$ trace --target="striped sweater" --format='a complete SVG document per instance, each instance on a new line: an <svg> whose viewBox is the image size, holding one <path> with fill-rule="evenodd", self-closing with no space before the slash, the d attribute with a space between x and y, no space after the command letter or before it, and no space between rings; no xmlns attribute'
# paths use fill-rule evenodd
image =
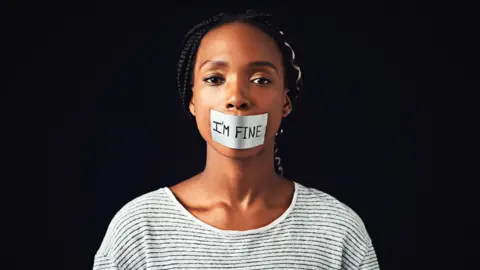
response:
<svg viewBox="0 0 480 270"><path fill-rule="evenodd" d="M293 199L288 209L278 218L264 227L245 231L223 230L212 226L195 217L179 202L168 187L163 187L137 197L127 203L115 214L95 255L93 265L93 270L128 270L147 269L151 270L170 269L345 269L349 270L358 269L366 270L379 269L375 250L370 237L361 218L349 207L325 192L294 182L295 189Z"/></svg>

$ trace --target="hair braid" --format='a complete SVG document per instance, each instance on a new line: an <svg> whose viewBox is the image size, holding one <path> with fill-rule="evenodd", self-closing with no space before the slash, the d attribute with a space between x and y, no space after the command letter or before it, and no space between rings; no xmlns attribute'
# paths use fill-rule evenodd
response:
<svg viewBox="0 0 480 270"><path fill-rule="evenodd" d="M283 176L283 168L281 158L279 154L278 153L279 149L277 140L279 135L280 135L283 133L283 129L281 127L280 130L276 133L274 143L274 155L275 169L277 173L278 174L282 176Z"/></svg>
<svg viewBox="0 0 480 270"><path fill-rule="evenodd" d="M194 58L200 42L199 41L207 31L208 30L202 30L192 37L191 42L192 40L189 56L188 54L187 65L185 71L186 72L184 77L183 86L183 100L184 108L187 109L189 100L185 100L186 93L188 92L192 85L193 65L194 67L195 60Z"/></svg>
<svg viewBox="0 0 480 270"><path fill-rule="evenodd" d="M196 53L198 49L200 42L203 37L210 29L214 25L220 20L224 14L221 13L198 24L189 30L184 37L182 43L184 47L181 53L180 58L177 64L177 86L180 93L181 100L183 109L189 112L188 107L189 100L187 100L189 93L191 85L191 81L193 73L193 68L195 60Z"/></svg>

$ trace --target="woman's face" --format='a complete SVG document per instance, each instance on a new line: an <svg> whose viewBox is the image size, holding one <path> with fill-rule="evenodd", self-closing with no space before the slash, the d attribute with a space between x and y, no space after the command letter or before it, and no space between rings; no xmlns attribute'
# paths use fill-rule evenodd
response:
<svg viewBox="0 0 480 270"><path fill-rule="evenodd" d="M198 50L194 68L193 95L190 104L190 111L195 117L200 134L209 145L222 155L235 158L243 158L257 155L262 152L266 144L273 144L275 135L280 126L281 119L289 114L291 110L291 103L288 97L284 82L284 70L281 53L274 40L257 28L243 23L231 23L215 29L206 34L202 40ZM250 149L231 149L212 140L210 128L210 113L211 109L232 115L241 116L268 113L268 118L264 144Z"/></svg>

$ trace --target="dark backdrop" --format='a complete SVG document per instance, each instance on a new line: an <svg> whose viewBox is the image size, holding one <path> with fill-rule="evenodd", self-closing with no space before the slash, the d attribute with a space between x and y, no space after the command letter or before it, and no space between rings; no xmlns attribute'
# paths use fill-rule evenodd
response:
<svg viewBox="0 0 480 270"><path fill-rule="evenodd" d="M166 4L148 5L128 3L74 3L9 4L5 6L8 16L8 37L14 41L9 49L13 60L9 73L9 89L32 90L42 97L42 106L48 113L45 123L48 129L48 252L45 256L52 267L63 269L91 269L94 255L102 240L109 222L122 205L141 194L180 182L201 170L205 159L205 147L192 120L182 111L176 86L176 65L183 35L193 25L210 16L229 9L210 3L170 7ZM407 2L397 5L378 2L318 3L307 6L297 4L250 6L280 15L285 21L284 31L295 51L304 76L302 93L286 126L280 145L280 151L288 178L331 194L354 209L362 218L374 243L381 269L430 269L435 264L461 269L461 260L450 264L434 259L451 252L437 253L434 241L444 232L428 223L439 210L434 207L431 168L431 93L445 86L436 80L441 76L461 74L446 35L461 35L450 28L448 19L431 7ZM16 251L15 260L21 264L22 258ZM24 242L15 244L20 249Z"/></svg>

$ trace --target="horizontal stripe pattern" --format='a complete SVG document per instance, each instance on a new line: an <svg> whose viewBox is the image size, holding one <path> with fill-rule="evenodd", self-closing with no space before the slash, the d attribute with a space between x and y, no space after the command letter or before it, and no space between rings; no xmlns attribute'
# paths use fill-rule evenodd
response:
<svg viewBox="0 0 480 270"><path fill-rule="evenodd" d="M104 237L94 257L93 270L146 270L181 269L332 269L351 270L355 269L370 270L379 269L376 253L370 237L362 220L353 210L332 196L317 189L295 182L294 197L289 208L284 214L268 225L261 228L245 231L231 231L218 229L196 218L183 207L167 187L160 188L135 198L120 208L109 224Z"/></svg>

